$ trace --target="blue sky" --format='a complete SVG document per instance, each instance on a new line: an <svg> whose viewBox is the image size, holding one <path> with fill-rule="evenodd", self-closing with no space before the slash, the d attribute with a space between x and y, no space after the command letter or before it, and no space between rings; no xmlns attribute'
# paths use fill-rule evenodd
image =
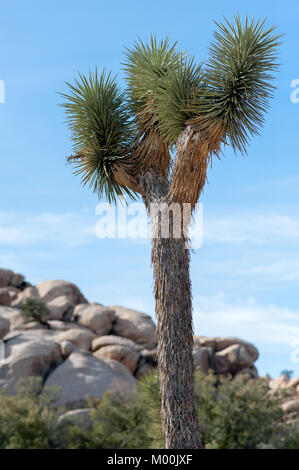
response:
<svg viewBox="0 0 299 470"><path fill-rule="evenodd" d="M204 244L192 256L192 271L195 333L205 335L239 336L253 342L260 349L259 372L277 375L284 369L290 369L299 375L299 356L296 352L296 340L299 347L299 309L298 294L299 272L299 186L298 139L299 105L291 102L291 81L299 78L298 47L298 28L299 6L298 1L225 1L201 2L190 0L187 5L175 0L136 1L54 0L50 2L11 0L0 2L0 78L5 84L5 103L0 103L0 265L24 273L29 281L36 283L46 279L65 279L77 283L89 300L109 304L120 304L154 314L149 240L98 239L95 235L97 197L83 187L65 164L65 157L71 153L71 145L58 93L66 90L65 81L71 82L78 71L84 73L96 66L118 73L120 84L124 84L121 68L124 47L130 47L138 36L146 40L155 32L160 39L167 35L181 47L194 55L198 61L206 59L208 46L213 37L214 22L224 15L230 18L237 12L242 16L268 17L268 25L277 24L280 32L285 33L280 58L281 67L276 82L277 90L261 136L253 140L245 159L227 149L221 162L215 159L202 200L204 207Z"/></svg>

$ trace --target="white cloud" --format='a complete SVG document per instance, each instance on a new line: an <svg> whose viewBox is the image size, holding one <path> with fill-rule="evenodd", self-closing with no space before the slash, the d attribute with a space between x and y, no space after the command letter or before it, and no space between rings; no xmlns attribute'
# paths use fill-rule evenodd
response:
<svg viewBox="0 0 299 470"><path fill-rule="evenodd" d="M280 215L275 215L243 214L245 215L232 217L232 216L215 218L216 217L204 217L204 240L208 242L236 244L241 244L250 242L256 244L265 244L275 240L288 239L294 239L299 241L299 218Z"/></svg>
<svg viewBox="0 0 299 470"><path fill-rule="evenodd" d="M219 336L235 336L243 338L254 343L290 346L292 341L299 339L299 310L293 310L275 305L266 305L260 304L253 298L231 302L221 293L213 297L194 297L194 316L195 330L196 334Z"/></svg>
<svg viewBox="0 0 299 470"><path fill-rule="evenodd" d="M95 228L98 217L85 210L77 212L57 214L51 213L32 214L0 212L0 244L21 246L41 242L57 243L72 246L82 245L89 242L95 235ZM299 241L299 218L277 215L245 215L234 217L214 217L204 216L204 243L231 244L241 245L245 243L264 244L274 241L291 240ZM144 243L143 239L135 238L134 242Z"/></svg>
<svg viewBox="0 0 299 470"><path fill-rule="evenodd" d="M79 212L60 214L45 213L36 215L15 213L10 213L0 212L0 244L4 245L23 246L46 242L71 246L76 246L86 244L95 236L94 229L95 218L83 212Z"/></svg>
<svg viewBox="0 0 299 470"><path fill-rule="evenodd" d="M258 276L262 276L273 277L278 280L283 281L299 281L299 260L284 260L282 261L276 262L269 264L265 265L261 265L251 268L244 272L244 273Z"/></svg>

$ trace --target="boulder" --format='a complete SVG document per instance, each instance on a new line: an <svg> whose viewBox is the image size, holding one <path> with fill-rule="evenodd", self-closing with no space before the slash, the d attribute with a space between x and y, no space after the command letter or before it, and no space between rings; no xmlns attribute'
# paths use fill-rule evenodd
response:
<svg viewBox="0 0 299 470"><path fill-rule="evenodd" d="M14 273L13 271L6 269L0 269L0 288L3 287L13 286L14 287L21 287L24 282L24 276L20 274Z"/></svg>
<svg viewBox="0 0 299 470"><path fill-rule="evenodd" d="M21 287L25 280L24 276L20 274L14 273L10 281L10 285L16 287Z"/></svg>
<svg viewBox="0 0 299 470"><path fill-rule="evenodd" d="M0 316L0 339L4 338L9 331L10 327L10 323L9 320L5 318Z"/></svg>
<svg viewBox="0 0 299 470"><path fill-rule="evenodd" d="M92 343L92 349L94 352L103 347L113 345L118 345L133 349L137 351L141 351L142 348L133 341L129 339L126 338L113 335L105 335L107 336L103 336L95 338Z"/></svg>
<svg viewBox="0 0 299 470"><path fill-rule="evenodd" d="M216 338L210 337L198 336L194 336L194 344L195 348L198 347L209 347L215 350L216 346Z"/></svg>
<svg viewBox="0 0 299 470"><path fill-rule="evenodd" d="M17 295L17 297L11 302L11 306L16 307L21 307L24 302L29 298L34 299L39 299L38 291L37 291L36 287L32 286L28 286L30 287L27 287Z"/></svg>
<svg viewBox="0 0 299 470"><path fill-rule="evenodd" d="M16 329L19 330L26 331L39 330L43 330L46 334L49 330L49 328L44 324L42 324L36 321L32 320L33 321L27 321L21 326Z"/></svg>
<svg viewBox="0 0 299 470"><path fill-rule="evenodd" d="M291 387L295 388L295 390L298 385L299 387L299 377L294 377L296 378L291 379L289 382L288 386Z"/></svg>
<svg viewBox="0 0 299 470"><path fill-rule="evenodd" d="M11 298L9 290L10 290L10 287L0 287L0 305L10 306L11 302L13 299Z"/></svg>
<svg viewBox="0 0 299 470"><path fill-rule="evenodd" d="M233 374L242 369L246 368L251 367L258 357L258 351L253 345L249 344L233 344L218 352L216 352L213 359L214 361L215 372L218 374L224 374L228 373Z"/></svg>
<svg viewBox="0 0 299 470"><path fill-rule="evenodd" d="M9 393L14 393L17 382L21 379L30 376L40 376L44 378L51 369L61 363L62 359L60 348L57 343L50 339L40 338L30 333L20 333L13 337L5 341L5 357L0 366L0 389L3 388Z"/></svg>
<svg viewBox="0 0 299 470"><path fill-rule="evenodd" d="M62 356L63 354L64 359L70 356L72 353L76 348L76 346L72 343L69 341L62 341L60 344L61 350Z"/></svg>
<svg viewBox="0 0 299 470"><path fill-rule="evenodd" d="M68 314L70 315L75 305L86 302L86 300L78 288L78 287L71 283L66 281L52 280L48 280L40 283L33 287L27 287L12 301L11 306L20 307L24 302L28 298L38 299L45 303L51 312L51 319L61 319Z"/></svg>
<svg viewBox="0 0 299 470"><path fill-rule="evenodd" d="M250 346L254 347L252 344L246 341L239 338L233 337L213 337L195 336L194 338L194 342L196 346L203 347L210 347L216 352L221 351L226 348L233 345L242 345L252 347Z"/></svg>
<svg viewBox="0 0 299 470"><path fill-rule="evenodd" d="M129 369L132 374L134 374L136 370L139 358L139 354L132 349L125 346L117 345L109 345L101 348L97 350L94 354L97 358L105 360L106 359L112 359L117 361L123 364Z"/></svg>
<svg viewBox="0 0 299 470"><path fill-rule="evenodd" d="M92 340L96 337L94 333L87 329L77 328L71 328L73 329L69 329L64 332L60 333L58 337L57 336L57 340L60 343L67 341L75 345L77 348L86 350L87 351L91 350Z"/></svg>
<svg viewBox="0 0 299 470"><path fill-rule="evenodd" d="M269 385L271 390L275 391L279 389L288 387L289 385L290 380L289 379L286 375L282 375L277 378L269 380Z"/></svg>
<svg viewBox="0 0 299 470"><path fill-rule="evenodd" d="M52 331L59 332L67 331L67 330L75 328L78 329L82 329L80 330L86 331L86 328L80 325L73 322L64 321L58 320L49 320L48 322L50 326Z"/></svg>
<svg viewBox="0 0 299 470"><path fill-rule="evenodd" d="M82 332L87 334L88 338L94 339L95 335L87 329L76 324L70 322L66 322L57 320L51 320L47 322L50 328L45 325L35 322L29 322L16 327L14 331L25 331L29 330L33 334L35 334L42 338L50 338L59 343L63 342L65 337L61 334L70 330L81 330ZM78 340L80 341L80 336L78 337L76 333L69 333L75 339L75 343ZM90 340L88 339L87 347L91 346L90 345ZM84 350L86 347L86 341L83 340L85 345ZM82 335L81 339L85 337L87 335ZM74 347L77 347L74 342ZM68 335L65 336L68 337Z"/></svg>
<svg viewBox="0 0 299 470"><path fill-rule="evenodd" d="M10 330L13 330L20 327L23 327L24 323L24 319L19 309L6 306L0 306L0 317L5 318L10 322Z"/></svg>
<svg viewBox="0 0 299 470"><path fill-rule="evenodd" d="M118 375L121 376L125 375L125 377L132 378L134 386L135 386L136 382L136 380L132 375L128 368L119 362L112 359L105 359L104 362L109 365L112 370ZM127 391L122 392L121 390L116 390L120 393L124 395L122 396L128 397L131 393L133 391L134 387L132 387L132 388L129 392Z"/></svg>
<svg viewBox="0 0 299 470"><path fill-rule="evenodd" d="M236 372L235 376L240 375L240 374L247 375L251 378L253 379L257 379L259 377L258 372L255 366L250 366L252 367L242 369Z"/></svg>
<svg viewBox="0 0 299 470"><path fill-rule="evenodd" d="M5 269L0 269L0 287L6 287L10 285L11 279L12 279L14 275L13 271Z"/></svg>
<svg viewBox="0 0 299 470"><path fill-rule="evenodd" d="M134 374L136 370L139 358L139 352L141 348L135 343L127 338L119 337L112 335L108 335L97 338L93 340L92 347L95 356L101 359L112 359L122 363Z"/></svg>
<svg viewBox="0 0 299 470"><path fill-rule="evenodd" d="M298 411L299 409L299 400L295 400L290 400L282 404L281 407L282 408L284 412L288 413L289 412Z"/></svg>
<svg viewBox="0 0 299 470"><path fill-rule="evenodd" d="M60 320L64 317L69 313L71 314L73 310L74 306L73 298L71 296L63 295L58 297L57 297L50 301L46 303L48 310L49 308L50 314L50 319L53 320Z"/></svg>
<svg viewBox="0 0 299 470"><path fill-rule="evenodd" d="M128 396L132 393L136 381L126 367L121 364L114 361L103 361L95 357L88 352L76 350L59 366L53 372L46 380L45 386L55 386L61 388L61 395L57 405L66 407L72 409L86 407L86 400L88 397L93 398L100 398L107 390L114 390Z"/></svg>
<svg viewBox="0 0 299 470"><path fill-rule="evenodd" d="M20 290L15 287L9 286L7 287L0 287L0 305L3 305L10 306L13 300L16 299L16 298L20 292Z"/></svg>
<svg viewBox="0 0 299 470"><path fill-rule="evenodd" d="M77 286L72 283L66 281L60 280L47 280L49 281L44 281L40 283L35 286L37 290L39 298L46 303L50 302L58 297L64 296L68 296L72 300L74 305L86 302L86 300L80 291Z"/></svg>
<svg viewBox="0 0 299 470"><path fill-rule="evenodd" d="M207 373L209 369L213 368L212 367L212 361L213 349L210 347L202 347L198 348L198 347L193 351L193 355L194 365L195 367L200 369L203 373Z"/></svg>
<svg viewBox="0 0 299 470"><path fill-rule="evenodd" d="M98 335L106 335L111 332L113 323L115 319L116 315L115 310L100 305L95 303L84 303L76 306L73 312L73 318L81 325L86 327L90 329Z"/></svg>
<svg viewBox="0 0 299 470"><path fill-rule="evenodd" d="M157 341L156 336L156 330L155 325L151 317L143 313L141 313L135 310L122 307L118 306L112 306L111 309L115 310L116 314L115 322L113 328L113 333L116 335L125 337L130 339L134 341L138 344L142 344L147 343L155 345Z"/></svg>
<svg viewBox="0 0 299 470"><path fill-rule="evenodd" d="M87 432L91 430L92 426L92 421L91 416L92 408L82 408L80 409L70 410L65 413L59 417L58 422L61 426L65 427L72 426L76 426L80 428L83 432Z"/></svg>
<svg viewBox="0 0 299 470"><path fill-rule="evenodd" d="M36 322L30 322L17 327L13 330L11 330L9 334L5 337L5 340L10 338L12 336L23 333L30 333L30 335L38 337L42 339L50 339L55 342L59 343L59 337L61 333L62 332L53 331L45 326L40 324Z"/></svg>

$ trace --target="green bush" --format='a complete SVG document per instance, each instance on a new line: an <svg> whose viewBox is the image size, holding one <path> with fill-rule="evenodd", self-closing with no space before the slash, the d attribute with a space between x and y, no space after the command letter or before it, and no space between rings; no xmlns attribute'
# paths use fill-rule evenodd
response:
<svg viewBox="0 0 299 470"><path fill-rule="evenodd" d="M35 321L41 324L50 328L50 324L46 321L50 316L50 312L46 305L42 301L35 299L27 298L21 307L22 311L22 315L25 322Z"/></svg>
<svg viewBox="0 0 299 470"><path fill-rule="evenodd" d="M269 387L263 379L253 380L246 376L241 374L233 379L229 377L217 376L211 372L207 376L197 371L195 388L198 404L199 417L201 436L206 449L244 449L267 448L299 448L299 430L298 413L293 422L286 422L279 404L279 397L269 395ZM149 420L148 432L155 447L159 448L163 447L160 420L159 384L156 375L152 374L139 383L139 391L148 410Z"/></svg>
<svg viewBox="0 0 299 470"><path fill-rule="evenodd" d="M107 392L101 400L90 400L89 404L92 408L91 416L92 422L92 426L90 431L84 432L76 426L70 426L67 432L67 447L78 449L133 449L148 448L150 444L151 439L147 432L148 422L147 409L136 394L126 402L118 393Z"/></svg>
<svg viewBox="0 0 299 470"><path fill-rule="evenodd" d="M226 449L255 449L262 443L268 443L274 437L279 425L282 421L283 414L276 399L268 396L269 388L264 380L251 380L242 374L233 379L226 377L217 377L211 373L205 377L197 375L197 391L199 414L199 419L202 429L203 442L207 448Z"/></svg>
<svg viewBox="0 0 299 470"><path fill-rule="evenodd" d="M163 442L160 417L159 382L156 374L149 374L138 383L135 394L126 401L117 393L108 392L100 399L88 400L91 411L91 422L88 430L84 431L77 426L69 423L60 424L59 417L64 410L53 407L58 398L58 391L49 388L42 389L42 380L37 378L28 379L19 385L17 395L7 396L4 392L0 392L0 448L36 448L115 449L153 448L163 448ZM299 428L298 413L284 416L279 405L282 399L281 393L276 396L271 395L266 381L262 379L252 380L242 374L234 378L216 376L211 373L206 375L196 373L196 390L202 439L206 449L235 449L276 448L299 449ZM288 398L290 391L286 391Z"/></svg>
<svg viewBox="0 0 299 470"><path fill-rule="evenodd" d="M52 406L57 399L57 391L53 388L47 388L41 395L42 385L42 379L33 377L19 382L16 395L8 396L2 391L0 391L0 449L45 449L57 447L59 439L58 415L62 412Z"/></svg>

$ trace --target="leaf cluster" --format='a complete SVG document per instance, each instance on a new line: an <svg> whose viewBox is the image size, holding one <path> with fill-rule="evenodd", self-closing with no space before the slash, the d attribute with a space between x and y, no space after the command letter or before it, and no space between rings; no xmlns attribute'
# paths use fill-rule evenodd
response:
<svg viewBox="0 0 299 470"><path fill-rule="evenodd" d="M257 134L263 124L265 114L269 107L269 101L273 95L273 74L278 68L277 53L281 35L274 32L276 27L266 28L265 21L245 18L243 22L237 15L232 23L226 19L216 24L215 38L209 49L209 57L206 63L198 65L193 57L177 49L177 43L171 44L168 38L159 41L152 35L148 44L139 39L131 49L126 49L124 69L127 86L122 92L113 77L104 71L99 76L96 70L87 77L80 74L73 85L68 83L69 92L62 95L65 100L64 107L73 142L74 154L69 160L76 163L75 174L80 175L84 185L88 184L100 197L104 196L111 202L124 195L135 196L126 186L118 183L114 177L113 169L120 161L124 166L129 165L131 172L137 175L147 167L156 169L162 175L171 171L171 162L164 148L171 150L178 142L179 137L190 123L209 139L213 148L215 137L222 143L229 143L234 150L245 154L251 136ZM218 153L219 143L215 142L215 152ZM162 149L157 150L157 142Z"/></svg>

